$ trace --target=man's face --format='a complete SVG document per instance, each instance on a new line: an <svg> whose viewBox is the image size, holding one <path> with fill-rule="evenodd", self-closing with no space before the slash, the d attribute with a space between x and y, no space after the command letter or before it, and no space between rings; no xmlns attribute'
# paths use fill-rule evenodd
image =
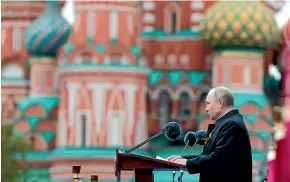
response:
<svg viewBox="0 0 290 182"><path fill-rule="evenodd" d="M209 94L206 99L206 106L205 110L208 114L210 118L210 119L214 120L218 119L219 115L220 116L222 112L222 105L221 100L217 100L211 95L213 94Z"/></svg>

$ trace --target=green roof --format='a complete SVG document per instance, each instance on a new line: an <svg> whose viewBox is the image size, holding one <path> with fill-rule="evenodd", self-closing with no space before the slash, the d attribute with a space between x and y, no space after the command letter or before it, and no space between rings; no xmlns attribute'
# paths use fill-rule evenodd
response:
<svg viewBox="0 0 290 182"><path fill-rule="evenodd" d="M139 54L141 49L140 46L135 45L131 47L130 48L131 52L136 58ZM75 49L76 46L72 44L68 44L64 45L65 52L68 53L72 53ZM97 45L93 45L93 46L97 52L98 53L103 53L105 51L106 47L105 45L100 45L101 44ZM113 45L114 44L117 43L117 40L112 40ZM91 43L89 39L90 45Z"/></svg>
<svg viewBox="0 0 290 182"><path fill-rule="evenodd" d="M47 161L49 158L49 156L51 152L47 152L49 151L45 152L26 152L25 155L25 159L31 161ZM13 156L15 157L13 158L20 159L22 158L22 155L20 154L14 154Z"/></svg>
<svg viewBox="0 0 290 182"><path fill-rule="evenodd" d="M210 73L209 72L195 71L153 71L150 73L149 80L149 84L151 85L155 85L159 84L160 81L163 76L167 77L170 85L175 85L179 84L182 78L183 77L187 77L191 85L197 86L201 84L202 82L207 76L210 77Z"/></svg>
<svg viewBox="0 0 290 182"><path fill-rule="evenodd" d="M145 32L145 31L140 34L140 38L158 38L175 37L200 37L199 31L193 31L189 29L185 29L178 31L180 32L174 33L170 33L162 29L157 29L157 30Z"/></svg>
<svg viewBox="0 0 290 182"><path fill-rule="evenodd" d="M242 114L245 120L246 120L252 125L254 125L256 120L260 117L260 114Z"/></svg>
<svg viewBox="0 0 290 182"><path fill-rule="evenodd" d="M268 99L265 95L261 93L262 94L256 93L233 93L234 98L235 102L235 107L239 109L243 107L243 106L247 104L252 103L258 107L258 108L262 109L266 106L265 105L269 104L269 100Z"/></svg>
<svg viewBox="0 0 290 182"><path fill-rule="evenodd" d="M30 106L35 105L39 105L44 108L45 112L46 110L47 115L49 115L52 109L56 107L59 103L59 98L57 97L50 97L52 98L46 97L31 97L27 98L18 102L18 107L22 113L23 114Z"/></svg>
<svg viewBox="0 0 290 182"><path fill-rule="evenodd" d="M47 145L48 146L49 146L52 140L55 136L55 133L53 132L41 132L38 134L42 136L42 137L45 141Z"/></svg>
<svg viewBox="0 0 290 182"><path fill-rule="evenodd" d="M255 135L262 139L263 141L267 141L265 140L269 139L270 135L271 135L271 131L262 131L253 130L249 131L250 136L251 135Z"/></svg>
<svg viewBox="0 0 290 182"><path fill-rule="evenodd" d="M19 118L21 117L16 118L11 122L14 124L16 124L18 121L23 120L27 121L29 126L30 126L30 131L33 131L31 132L35 131L36 125L41 121L45 118L44 117L30 116L29 117L25 117Z"/></svg>

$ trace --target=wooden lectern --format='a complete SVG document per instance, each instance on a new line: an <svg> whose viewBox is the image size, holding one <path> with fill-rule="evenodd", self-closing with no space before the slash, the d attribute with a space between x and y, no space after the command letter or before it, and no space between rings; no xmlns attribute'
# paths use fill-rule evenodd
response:
<svg viewBox="0 0 290 182"><path fill-rule="evenodd" d="M122 170L127 171L135 171L135 181L138 182L153 182L154 180L153 171L154 169L165 170L172 169L172 171L175 170L185 169L187 167L186 166L170 162L163 160L152 158L144 156L131 153L120 153L118 149L116 150L115 169L115 173L116 177L121 176L121 172Z"/></svg>

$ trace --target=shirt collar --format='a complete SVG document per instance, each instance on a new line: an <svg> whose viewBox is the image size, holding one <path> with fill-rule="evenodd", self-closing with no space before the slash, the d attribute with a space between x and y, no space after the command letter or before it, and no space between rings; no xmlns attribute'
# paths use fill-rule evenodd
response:
<svg viewBox="0 0 290 182"><path fill-rule="evenodd" d="M225 119L239 113L238 109L233 109L223 114L220 118L216 120L215 125L216 126L220 125L223 121Z"/></svg>

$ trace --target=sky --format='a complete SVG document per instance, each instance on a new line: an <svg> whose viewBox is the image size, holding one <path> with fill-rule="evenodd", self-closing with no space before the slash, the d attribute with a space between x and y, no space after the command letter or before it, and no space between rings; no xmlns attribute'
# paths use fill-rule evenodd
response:
<svg viewBox="0 0 290 182"><path fill-rule="evenodd" d="M287 21L290 17L290 0L286 0L286 3L284 7L277 13L276 12L275 18L279 27L282 27ZM67 0L67 2L65 6L62 11L64 17L72 24L73 24L75 18L74 11L74 5L73 0Z"/></svg>

